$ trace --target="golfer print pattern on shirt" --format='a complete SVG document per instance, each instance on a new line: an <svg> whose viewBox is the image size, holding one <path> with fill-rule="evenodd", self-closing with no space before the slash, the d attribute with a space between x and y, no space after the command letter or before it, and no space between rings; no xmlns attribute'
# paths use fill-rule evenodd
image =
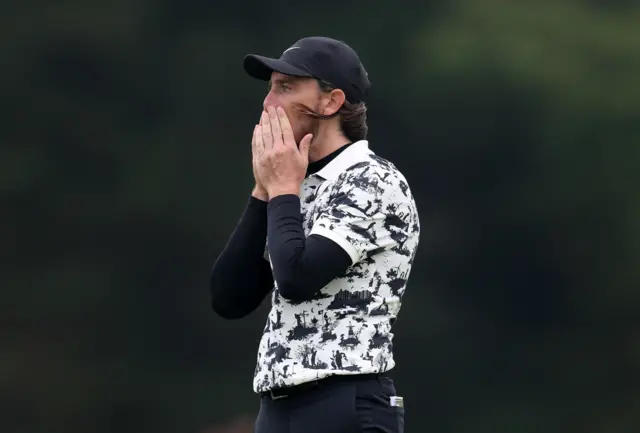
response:
<svg viewBox="0 0 640 433"><path fill-rule="evenodd" d="M369 151L366 142L357 142L328 165L328 173L344 164L344 169L327 179L322 177L323 170L305 179L301 189L301 203L305 235L318 234L334 240L350 254L353 263L344 274L330 282L311 301L293 302L280 296L276 283L272 295L272 307L260 342L254 379L254 391L261 392L302 383L337 374L362 374L388 371L394 366L391 328L397 316L418 244L420 229L417 209L406 180L393 164Z"/></svg>

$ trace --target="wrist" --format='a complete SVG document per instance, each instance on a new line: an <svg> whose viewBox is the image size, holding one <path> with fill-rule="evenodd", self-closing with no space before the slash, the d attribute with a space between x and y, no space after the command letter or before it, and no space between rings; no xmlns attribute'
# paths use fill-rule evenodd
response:
<svg viewBox="0 0 640 433"><path fill-rule="evenodd" d="M269 201L269 196L266 190L260 186L256 185L253 190L251 195L255 198L262 201L267 202Z"/></svg>
<svg viewBox="0 0 640 433"><path fill-rule="evenodd" d="M268 192L269 199L272 199L278 196L285 195L294 195L299 196L300 190L300 186L289 185L287 186L283 186L271 188Z"/></svg>

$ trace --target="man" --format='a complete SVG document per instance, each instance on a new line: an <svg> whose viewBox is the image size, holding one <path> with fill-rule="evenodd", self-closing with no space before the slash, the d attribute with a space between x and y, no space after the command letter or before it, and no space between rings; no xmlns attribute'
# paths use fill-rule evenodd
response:
<svg viewBox="0 0 640 433"><path fill-rule="evenodd" d="M272 305L259 347L253 386L262 399L255 427L257 433L301 433L402 432L404 423L403 402L387 372L394 367L391 328L396 319L418 244L420 228L416 206L407 182L395 166L368 149L365 99L371 83L355 51L341 41L323 37L310 37L299 40L277 59L253 55L245 56L244 69L250 76L270 83L263 111L252 137L254 190L242 217L213 268L210 282L213 309L224 318L235 319L249 315L271 291Z"/></svg>

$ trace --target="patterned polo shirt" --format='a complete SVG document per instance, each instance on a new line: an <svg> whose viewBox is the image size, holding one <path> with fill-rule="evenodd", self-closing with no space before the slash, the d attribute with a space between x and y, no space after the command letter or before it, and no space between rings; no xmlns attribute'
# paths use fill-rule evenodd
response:
<svg viewBox="0 0 640 433"><path fill-rule="evenodd" d="M305 236L317 234L333 240L349 254L353 263L344 273L329 283L310 301L292 302L280 296L276 281L272 295L272 305L259 346L253 385L257 393L333 376L384 372L394 367L391 329L399 312L419 240L420 226L416 205L407 181L396 167L370 150L366 139L352 144L318 172L307 177L302 184L300 196Z"/></svg>

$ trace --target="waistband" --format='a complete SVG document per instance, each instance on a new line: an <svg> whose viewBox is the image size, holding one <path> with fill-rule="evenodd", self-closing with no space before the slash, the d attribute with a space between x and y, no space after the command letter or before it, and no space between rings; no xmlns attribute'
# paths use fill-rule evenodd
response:
<svg viewBox="0 0 640 433"><path fill-rule="evenodd" d="M313 381L307 382L289 387L285 387L259 393L260 397L266 397L272 400L279 400L313 391L319 388L338 383L342 383L373 380L379 380L384 377L389 377L385 371L381 373L360 374L348 375L334 375Z"/></svg>

